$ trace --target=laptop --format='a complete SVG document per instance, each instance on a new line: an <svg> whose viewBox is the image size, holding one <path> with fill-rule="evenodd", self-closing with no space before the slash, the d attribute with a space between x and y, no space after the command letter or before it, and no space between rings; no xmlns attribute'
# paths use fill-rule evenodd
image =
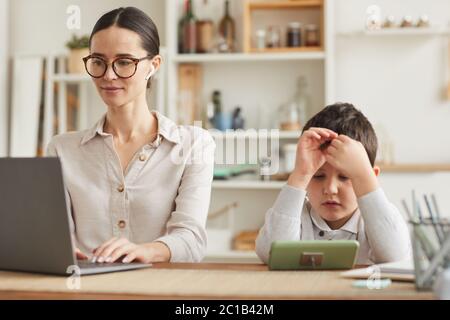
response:
<svg viewBox="0 0 450 320"><path fill-rule="evenodd" d="M150 264L132 263L128 264L118 263L102 264L85 261L77 261L71 237L69 221L69 212L66 205L65 194L61 163L58 158L0 158L0 270L22 271L70 276L74 271L78 274L85 275L138 269L150 267Z"/></svg>

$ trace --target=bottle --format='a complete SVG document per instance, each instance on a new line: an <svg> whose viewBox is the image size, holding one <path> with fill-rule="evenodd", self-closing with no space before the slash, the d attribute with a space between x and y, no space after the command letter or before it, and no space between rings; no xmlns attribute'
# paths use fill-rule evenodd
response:
<svg viewBox="0 0 450 320"><path fill-rule="evenodd" d="M244 119L241 114L243 112L241 112L242 110L240 106L238 106L234 109L232 119L232 129L235 130L240 129L244 129L245 120Z"/></svg>
<svg viewBox="0 0 450 320"><path fill-rule="evenodd" d="M213 124L214 116L214 106L212 102L210 101L208 101L206 105L203 109L202 114L202 125L204 129L209 129L213 128L214 122Z"/></svg>
<svg viewBox="0 0 450 320"><path fill-rule="evenodd" d="M196 53L197 43L197 39L196 20L197 20L193 12L193 7L192 0L185 0L185 15L182 19L182 25L180 33L180 37L182 37L182 48L181 53Z"/></svg>
<svg viewBox="0 0 450 320"><path fill-rule="evenodd" d="M255 44L256 42L256 48L259 50L264 50L266 47L266 32L264 29L260 29L256 31L256 39Z"/></svg>
<svg viewBox="0 0 450 320"><path fill-rule="evenodd" d="M305 26L305 46L320 46L319 34L319 30L316 24L309 24Z"/></svg>
<svg viewBox="0 0 450 320"><path fill-rule="evenodd" d="M207 53L211 51L213 46L213 42L214 30L213 22L210 20L201 20L197 21L197 53Z"/></svg>
<svg viewBox="0 0 450 320"><path fill-rule="evenodd" d="M270 48L277 48L281 47L281 32L279 26L270 26L268 27L267 36L267 47Z"/></svg>
<svg viewBox="0 0 450 320"><path fill-rule="evenodd" d="M202 113L203 115L204 128L207 129L215 128L216 122L217 114L221 112L221 95L220 91L216 90L215 90L205 106Z"/></svg>
<svg viewBox="0 0 450 320"><path fill-rule="evenodd" d="M221 93L221 92L217 90L216 89L213 93L212 100L214 107L214 116L215 116L222 113Z"/></svg>
<svg viewBox="0 0 450 320"><path fill-rule="evenodd" d="M234 20L230 15L229 10L230 12L229 0L225 0L225 15L221 20L219 24L219 34L223 41L219 48L219 52L234 52L235 48L235 42L236 38L235 33L235 24Z"/></svg>
<svg viewBox="0 0 450 320"><path fill-rule="evenodd" d="M183 15L180 19L178 25L178 53L184 53L184 29L185 15ZM185 11L186 13L188 2L187 0L186 0L185 3Z"/></svg>
<svg viewBox="0 0 450 320"><path fill-rule="evenodd" d="M301 38L301 32L302 34L301 27L302 27L301 23L297 22L291 22L288 27L287 38L287 46L290 47L299 47L302 45Z"/></svg>
<svg viewBox="0 0 450 320"><path fill-rule="evenodd" d="M309 94L307 89L308 85L306 78L304 76L300 76L298 79L297 86L298 86L297 91L295 95L295 101L297 104L300 111L300 121L302 127L305 124L306 120L312 117L311 102L311 98Z"/></svg>
<svg viewBox="0 0 450 320"><path fill-rule="evenodd" d="M281 106L279 110L279 126L281 130L289 131L293 131L300 130L304 124L306 119L310 112L310 97L307 91L307 82L304 76L300 76L298 80L298 88L292 99L288 103Z"/></svg>
<svg viewBox="0 0 450 320"><path fill-rule="evenodd" d="M230 114L223 111L222 105L221 92L217 90L215 90L212 97L212 101L214 108L214 115L213 120L214 128L219 129L217 130L225 131L232 128L232 119Z"/></svg>

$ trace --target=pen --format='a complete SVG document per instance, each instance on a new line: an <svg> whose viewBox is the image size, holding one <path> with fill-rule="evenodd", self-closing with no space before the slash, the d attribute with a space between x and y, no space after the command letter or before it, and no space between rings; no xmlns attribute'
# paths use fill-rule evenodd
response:
<svg viewBox="0 0 450 320"><path fill-rule="evenodd" d="M428 209L432 224L440 244L442 244L444 240L444 238L441 232L442 230L438 228L438 222L434 213L430 205L430 203L426 194L423 195L427 209Z"/></svg>

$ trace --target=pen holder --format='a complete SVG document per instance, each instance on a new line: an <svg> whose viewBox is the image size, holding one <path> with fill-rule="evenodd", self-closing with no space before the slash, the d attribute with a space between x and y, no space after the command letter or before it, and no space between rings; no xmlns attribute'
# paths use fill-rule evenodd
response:
<svg viewBox="0 0 450 320"><path fill-rule="evenodd" d="M417 290L429 290L432 288L436 278L441 272L450 266L450 224L447 219L434 220L426 218L421 221L408 221L412 227L412 243L415 274L415 282Z"/></svg>

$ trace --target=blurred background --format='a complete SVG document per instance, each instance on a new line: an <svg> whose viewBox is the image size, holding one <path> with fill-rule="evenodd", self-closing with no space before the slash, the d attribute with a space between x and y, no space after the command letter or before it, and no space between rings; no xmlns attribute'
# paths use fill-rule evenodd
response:
<svg viewBox="0 0 450 320"><path fill-rule="evenodd" d="M450 0L434 0L183 0L0 0L0 156L30 157L43 155L47 143L54 134L90 128L106 110L85 70L80 58L87 55L86 40L96 21L104 13L120 6L135 6L146 12L158 26L164 63L153 84L148 105L181 124L196 124L210 130L217 144L215 176L208 224L209 242L208 261L255 261L254 241L267 209L271 206L294 164L295 145L305 121L325 106L338 101L352 103L366 115L375 127L379 140L378 164L381 168L381 183L389 198L401 209L401 199L410 199L411 192L435 194L442 214L450 217L450 136L447 130L450 117Z"/></svg>

